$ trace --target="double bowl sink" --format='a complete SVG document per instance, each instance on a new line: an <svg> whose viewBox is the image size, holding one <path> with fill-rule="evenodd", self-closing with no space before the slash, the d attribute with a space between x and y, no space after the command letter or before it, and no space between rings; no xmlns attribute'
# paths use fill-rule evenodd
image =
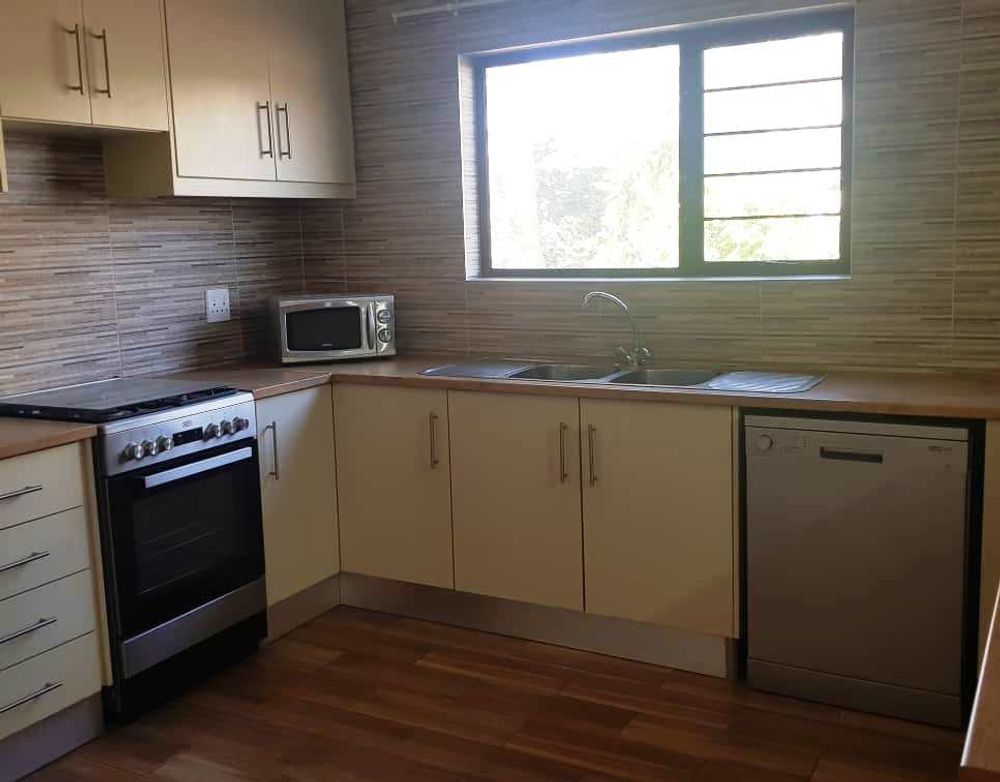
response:
<svg viewBox="0 0 1000 782"><path fill-rule="evenodd" d="M556 363L527 365L513 362L479 362L452 365L425 370L422 374L433 376L458 377L471 377L485 379L529 380L554 382L593 383L686 387L702 385L717 377L720 373L709 370L687 369L615 369L606 367Z"/></svg>

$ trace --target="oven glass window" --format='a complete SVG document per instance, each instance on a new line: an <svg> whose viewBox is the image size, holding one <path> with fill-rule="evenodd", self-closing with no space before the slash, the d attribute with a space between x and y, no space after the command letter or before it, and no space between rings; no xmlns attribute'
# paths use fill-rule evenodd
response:
<svg viewBox="0 0 1000 782"><path fill-rule="evenodd" d="M362 345L362 309L358 307L334 307L318 309L287 312L285 316L287 347L289 351L327 351L360 349Z"/></svg>
<svg viewBox="0 0 1000 782"><path fill-rule="evenodd" d="M141 476L157 473L162 467L110 479L111 513L119 612L126 637L155 626L255 580L263 574L263 564L257 459L251 458L147 489Z"/></svg>

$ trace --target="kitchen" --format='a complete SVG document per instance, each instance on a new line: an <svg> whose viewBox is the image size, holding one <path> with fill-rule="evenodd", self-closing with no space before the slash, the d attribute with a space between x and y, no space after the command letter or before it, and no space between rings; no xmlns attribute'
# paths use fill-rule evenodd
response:
<svg viewBox="0 0 1000 782"><path fill-rule="evenodd" d="M997 162L1000 139L1000 14L991 2L865 0L850 5L764 0L729 2L415 2L10 0L0 30L0 284L3 318L0 403L41 408L43 391L119 378L127 412L101 423L0 420L0 492L53 486L2 501L3 564L52 550L2 583L3 638L55 616L34 598L91 583L92 604L3 645L3 705L64 683L2 713L4 777L68 778L397 778L949 779L980 778L996 769L996 671L985 651L1000 570L998 340ZM155 475L235 453L219 474L257 463L262 507L241 609L247 657L198 683L177 685L124 621L114 519L144 518L135 477L194 485L198 476ZM761 436L807 438L839 484L810 474L777 483L758 469L764 460L806 470L781 447L757 451ZM768 133L813 133L809 144L758 148L732 170L712 170L711 146ZM118 720L113 707L129 668L174 699ZM829 672L807 683L754 679L752 662L794 649L814 656L785 667ZM756 257L768 220L796 223L789 240L816 253ZM798 176L794 198L762 192L747 214L710 208L743 208L756 176ZM755 61L754 48L816 36L840 54L824 60L820 46ZM768 108L741 126L719 106L751 92ZM869 504L824 516L819 500L790 511L805 491L833 506L840 487ZM567 207L629 203L621 193L647 201L609 221ZM65 563L43 526L66 518L75 547ZM609 198L580 175L601 168L632 188ZM640 169L620 149L664 152L663 166ZM361 319L321 313L381 295ZM57 390L52 407L89 409L94 399ZM536 129L566 146L538 165ZM781 536L782 522L809 518L817 535ZM752 59L711 71L712 57L743 48ZM753 556L757 530L757 552L788 555L788 574ZM943 468L900 452L905 442L921 443ZM205 490L183 508L200 508L230 495ZM824 675L865 680L860 688L830 688ZM545 202L528 199L530 182L553 184ZM866 541L846 567L833 549ZM168 432L169 408L198 409ZM819 536L831 518L855 536ZM746 383L816 382L799 391ZM131 421L157 430L121 440ZM342 361L322 360L332 335ZM754 655L768 631L781 643ZM893 476L861 488L874 469ZM836 659L816 659L819 637Z"/></svg>

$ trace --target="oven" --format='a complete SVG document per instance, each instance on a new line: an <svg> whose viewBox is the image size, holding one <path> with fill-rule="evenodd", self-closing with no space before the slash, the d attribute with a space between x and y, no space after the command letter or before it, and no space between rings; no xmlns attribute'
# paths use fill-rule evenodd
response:
<svg viewBox="0 0 1000 782"><path fill-rule="evenodd" d="M361 295L274 299L270 301L274 342L277 346L276 356L280 362L288 364L392 356L396 353L394 297L390 295Z"/></svg>

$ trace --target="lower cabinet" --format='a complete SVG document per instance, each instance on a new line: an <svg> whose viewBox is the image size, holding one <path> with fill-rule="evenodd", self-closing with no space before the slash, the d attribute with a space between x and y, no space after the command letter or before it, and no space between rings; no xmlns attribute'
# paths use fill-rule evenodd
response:
<svg viewBox="0 0 1000 782"><path fill-rule="evenodd" d="M454 585L452 544L448 401L446 391L365 385L334 385L334 391L343 571L451 589Z"/></svg>
<svg viewBox="0 0 1000 782"><path fill-rule="evenodd" d="M587 612L669 626L719 636L734 636L734 528L733 411L727 407L583 399L581 403L583 462L583 514Z"/></svg>
<svg viewBox="0 0 1000 782"><path fill-rule="evenodd" d="M449 392L455 573L456 590L575 610L583 610L583 577L579 442L579 404L576 398L548 397L472 392Z"/></svg>
<svg viewBox="0 0 1000 782"><path fill-rule="evenodd" d="M257 406L268 606L272 605L336 574L339 567L333 419L331 407L331 388L324 386L259 400Z"/></svg>

